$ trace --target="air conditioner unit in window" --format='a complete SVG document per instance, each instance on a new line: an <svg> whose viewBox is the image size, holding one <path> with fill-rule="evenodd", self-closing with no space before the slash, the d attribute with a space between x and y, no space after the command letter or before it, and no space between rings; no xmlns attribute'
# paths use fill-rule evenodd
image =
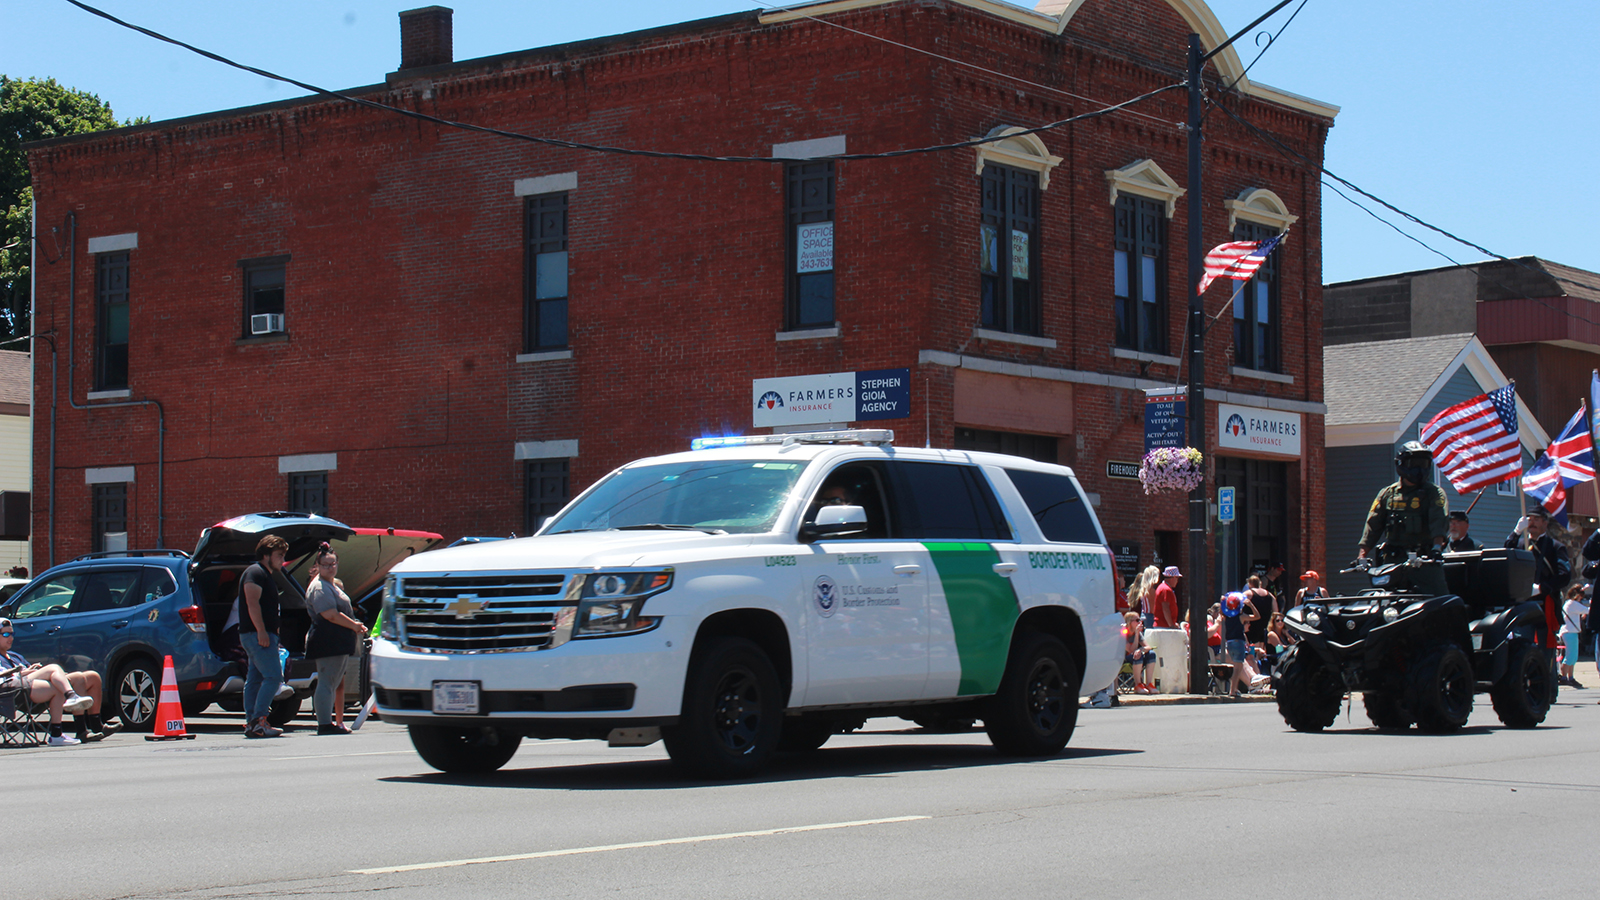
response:
<svg viewBox="0 0 1600 900"><path fill-rule="evenodd" d="M250 317L250 329L252 335L260 335L282 333L285 329L283 314L255 314Z"/></svg>

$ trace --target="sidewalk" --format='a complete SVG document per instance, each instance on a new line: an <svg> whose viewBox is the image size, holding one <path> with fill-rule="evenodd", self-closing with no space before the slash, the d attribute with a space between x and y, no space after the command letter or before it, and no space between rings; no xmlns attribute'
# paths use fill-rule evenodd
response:
<svg viewBox="0 0 1600 900"><path fill-rule="evenodd" d="M1192 705L1210 703L1223 704L1276 702L1275 697L1269 694L1251 694L1235 699L1229 697L1187 694L1160 694L1152 695L1118 694L1119 705L1132 706ZM1580 660L1574 668L1574 677L1585 689L1561 688L1561 700L1569 703L1583 700L1592 695L1595 702L1600 703L1600 670L1594 660ZM1086 700L1082 705L1090 709Z"/></svg>

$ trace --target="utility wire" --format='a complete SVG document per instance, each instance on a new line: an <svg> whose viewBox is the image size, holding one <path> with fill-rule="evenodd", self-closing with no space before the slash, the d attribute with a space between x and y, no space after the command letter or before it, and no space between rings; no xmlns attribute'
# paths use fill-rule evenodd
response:
<svg viewBox="0 0 1600 900"><path fill-rule="evenodd" d="M1214 106L1270 144L1286 157L1308 166L1403 217L1497 260L1508 263L1554 281L1600 292L1600 286L1562 276L1497 253L1434 225L1376 196L1318 164L1284 144L1275 137L1220 103L1213 102ZM1527 300L1575 320L1600 327L1600 323L1583 315L1552 305L1539 298L1526 297L1523 292L1483 272L1477 272L1478 276L1503 289L1514 298ZM1413 241L1458 266L1463 265L1437 249L1401 229L1351 198L1341 190L1334 189L1341 197Z"/></svg>
<svg viewBox="0 0 1600 900"><path fill-rule="evenodd" d="M1269 34L1267 42L1253 60L1248 64L1237 78L1224 89L1231 92L1248 74L1248 73L1265 54L1305 7L1308 0L1302 0L1301 3L1279 29L1276 34Z"/></svg>
<svg viewBox="0 0 1600 900"><path fill-rule="evenodd" d="M710 162L763 163L806 161L810 158L787 157L712 155L616 147L531 135L447 119L330 90L238 62L124 20L77 0L65 0L80 9L157 40L175 45L222 64L360 106L397 114L441 126L567 149L643 157ZM885 159L968 148L1050 130L1066 125L1111 114L1161 94L1183 88L1183 83L1175 83L1109 106L1046 124L1009 133L945 144L872 153L842 154L825 157L834 161Z"/></svg>

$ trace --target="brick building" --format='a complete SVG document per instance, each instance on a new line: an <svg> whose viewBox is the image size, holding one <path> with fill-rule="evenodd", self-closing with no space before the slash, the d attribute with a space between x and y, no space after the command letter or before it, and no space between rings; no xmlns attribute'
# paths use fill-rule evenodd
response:
<svg viewBox="0 0 1600 900"><path fill-rule="evenodd" d="M1186 275L1184 92L1170 90L1123 111L1030 135L1019 133L1179 83L1189 33L1214 47L1227 36L1201 0L1058 0L1030 10L988 0L844 0L787 11L738 14L579 43L453 62L447 9L402 13L402 69L350 94L455 121L580 143L769 161L723 162L597 152L484 135L320 96L38 143L29 148L41 234L55 228L62 259L37 267L35 407L55 417L35 435L36 564L93 549L103 533L127 530L134 545L186 545L205 524L251 509L316 508L353 524L428 528L450 535L524 533L553 505L629 458L684 448L692 437L753 430L754 389L762 379L906 369L910 401L890 426L904 443L1007 450L1071 463L1096 499L1109 537L1144 563L1185 560L1186 499L1144 495L1137 481L1108 477L1108 463L1142 457L1144 391L1180 379ZM1230 48L1208 69L1208 95L1311 161L1292 160L1221 113L1207 119L1204 244L1294 229L1238 306L1246 314L1208 339L1209 456L1229 419L1294 431L1297 445L1222 447L1215 475L1241 488L1241 534L1223 572L1281 556L1292 567L1320 564L1323 552L1320 206L1317 167L1336 108L1250 81ZM868 159L850 157L993 137L1005 139L977 147ZM1207 308L1219 312L1228 292L1213 287Z"/></svg>

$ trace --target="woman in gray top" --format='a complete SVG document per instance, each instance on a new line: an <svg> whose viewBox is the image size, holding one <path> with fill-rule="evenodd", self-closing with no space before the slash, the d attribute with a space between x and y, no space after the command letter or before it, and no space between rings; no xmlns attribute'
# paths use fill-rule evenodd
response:
<svg viewBox="0 0 1600 900"><path fill-rule="evenodd" d="M325 541L317 551L316 574L307 591L307 603L312 622L306 641L306 658L313 660L316 666L317 680L314 696L314 707L318 723L318 735L340 735L350 733L343 725L344 672L348 658L356 652L358 635L365 635L366 627L353 616L353 605L337 580L337 556Z"/></svg>

